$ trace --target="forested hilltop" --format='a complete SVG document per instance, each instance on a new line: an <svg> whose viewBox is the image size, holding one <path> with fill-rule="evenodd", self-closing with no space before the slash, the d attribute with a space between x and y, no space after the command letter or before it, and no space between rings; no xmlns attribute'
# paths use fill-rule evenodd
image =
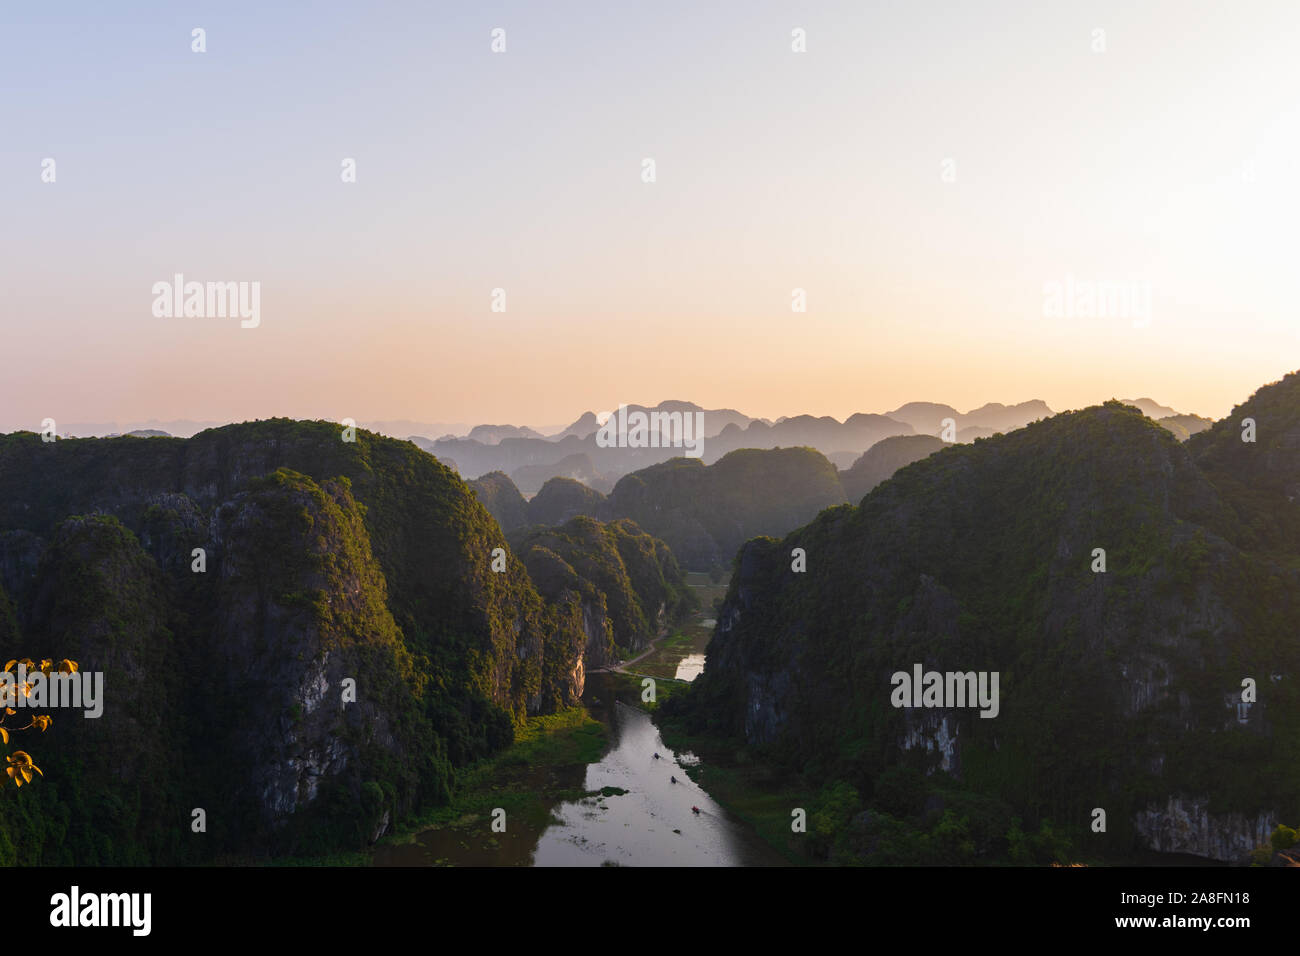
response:
<svg viewBox="0 0 1300 956"><path fill-rule="evenodd" d="M855 506L832 508L783 538L752 539L741 551L702 675L687 696L666 706L694 731L730 737L821 789L820 852L838 861L938 863L1123 858L1142 847L1241 861L1280 824L1300 816L1300 373L1261 389L1224 420L1182 444L1167 430L1119 401L1052 417L1005 435L947 448L900 470ZM1000 711L992 720L967 707L893 707L891 675L918 664L928 671L1000 673ZM806 551L806 572L793 570L796 548ZM1099 807L1107 814L1104 833L1093 827Z"/></svg>
<svg viewBox="0 0 1300 956"><path fill-rule="evenodd" d="M667 544L641 530L633 521L622 519L606 523L581 515L558 527L530 529L510 538L540 592L552 601L563 602L566 595L578 595L587 616L596 621L605 620L604 628L588 626L584 658L587 668L606 666L615 659L630 658L667 630L669 623L682 619L698 607L698 601L685 583L684 576Z"/></svg>
<svg viewBox="0 0 1300 956"><path fill-rule="evenodd" d="M607 496L573 479L553 477L527 503L507 476L497 471L468 482L508 532L531 525L555 526L581 515L608 521L630 519L650 534L665 541L682 567L703 571L726 567L744 541L757 535L783 533L806 522L824 508L846 502L836 467L823 455L810 447L735 450L709 466L696 459L677 457L622 477Z"/></svg>
<svg viewBox="0 0 1300 956"><path fill-rule="evenodd" d="M604 592L580 576L541 596L495 520L456 475L412 444L357 431L349 442L336 424L276 419L209 430L189 439L127 438L44 441L30 432L0 436L0 644L8 657L71 657L86 671L105 672L104 715L97 720L63 712L36 742L44 775L38 784L0 796L0 863L87 864L188 862L248 851L304 854L365 844L420 807L446 802L458 768L508 745L516 719L572 705L582 692L588 642L609 630ZM681 576L662 545L632 526L609 531L635 580L604 579L632 619L672 614ZM205 810L207 832L191 832L192 809ZM583 565L582 543L574 542L567 559ZM355 681L355 702L344 700L347 681Z"/></svg>

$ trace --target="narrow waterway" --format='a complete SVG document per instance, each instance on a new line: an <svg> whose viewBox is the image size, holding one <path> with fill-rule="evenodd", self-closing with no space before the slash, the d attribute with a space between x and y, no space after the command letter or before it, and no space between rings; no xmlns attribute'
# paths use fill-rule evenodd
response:
<svg viewBox="0 0 1300 956"><path fill-rule="evenodd" d="M701 866L777 865L783 861L748 827L731 816L688 777L683 767L695 760L691 754L676 754L665 746L648 713L613 700L608 680L594 682L587 694L605 703L588 705L609 729L611 747L600 761L587 767L585 787L588 791L616 788L629 791L623 795L592 797L558 806L555 813L560 821L543 832L534 856L535 866L606 865Z"/></svg>
<svg viewBox="0 0 1300 956"><path fill-rule="evenodd" d="M598 762L582 767L524 769L523 774L534 774L537 790L560 786L594 792L613 787L626 792L555 803L551 823L539 829L513 820L506 833L492 834L485 819L465 826L436 828L420 832L411 844L375 848L374 866L528 866L708 866L781 865L782 859L747 826L726 812L687 776L685 769L695 758L668 750L647 712L616 701L612 674L592 674L583 699L594 717L606 725L610 745Z"/></svg>

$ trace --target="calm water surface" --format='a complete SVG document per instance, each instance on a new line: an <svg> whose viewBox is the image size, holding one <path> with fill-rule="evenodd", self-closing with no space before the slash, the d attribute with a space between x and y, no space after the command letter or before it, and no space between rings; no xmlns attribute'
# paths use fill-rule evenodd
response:
<svg viewBox="0 0 1300 956"><path fill-rule="evenodd" d="M462 827L423 831L412 845L377 848L373 863L383 866L456 865L481 866L506 865L568 866L705 866L780 865L782 861L748 826L732 817L686 776L683 767L695 761L691 754L677 754L666 747L647 713L614 701L614 689L608 675L596 674L590 679L585 700L594 717L606 723L610 744L601 761L582 767L524 771L537 787L558 786L596 791L612 786L628 791L623 795L586 797L577 801L556 803L551 812L557 821L540 830L510 823L506 834L492 834L485 820Z"/></svg>

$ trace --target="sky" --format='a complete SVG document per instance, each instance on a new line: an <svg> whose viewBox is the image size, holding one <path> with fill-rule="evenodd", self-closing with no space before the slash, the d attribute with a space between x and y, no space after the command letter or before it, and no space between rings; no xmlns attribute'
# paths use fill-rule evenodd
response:
<svg viewBox="0 0 1300 956"><path fill-rule="evenodd" d="M619 405L681 399L766 417L884 411L915 400L971 407L1041 398L1057 411L1138 396L1215 418L1300 364L1293 229L1300 216L1300 3L1280 2L909 2L399 3L0 3L0 430L39 429L41 421L241 420L266 417L556 424ZM259 284L257 326L226 316L158 315L155 288L180 273L187 281ZM493 30L504 30L505 52L493 52Z"/></svg>

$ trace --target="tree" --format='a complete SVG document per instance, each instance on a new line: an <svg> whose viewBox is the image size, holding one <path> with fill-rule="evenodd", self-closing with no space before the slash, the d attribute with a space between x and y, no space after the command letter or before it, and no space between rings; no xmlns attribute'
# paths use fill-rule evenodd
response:
<svg viewBox="0 0 1300 956"><path fill-rule="evenodd" d="M33 715L26 725L18 727L5 727L6 721L18 713L14 705L30 697L33 689L33 682L27 679L27 675L38 671L47 679L56 668L53 660L45 659L38 665L29 658L9 660L4 667L5 680L0 685L0 707L4 708L0 716L0 743L9 745L11 733L33 730L44 732L52 723L52 717L44 714ZM6 776L19 788L33 780L33 774L44 776L27 751L17 750L6 756ZM75 674L78 670L77 662L64 658L57 664L57 674ZM8 676L16 666L20 668L17 678Z"/></svg>

